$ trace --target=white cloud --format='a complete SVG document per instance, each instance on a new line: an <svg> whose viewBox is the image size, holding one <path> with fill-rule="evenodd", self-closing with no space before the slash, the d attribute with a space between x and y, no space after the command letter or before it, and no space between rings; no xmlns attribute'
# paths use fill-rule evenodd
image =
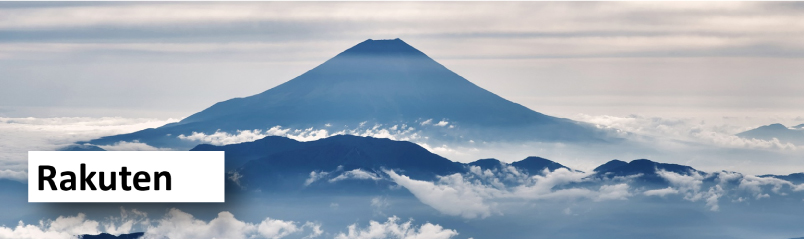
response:
<svg viewBox="0 0 804 239"><path fill-rule="evenodd" d="M121 141L115 143L111 145L98 145L98 147L108 151L153 151L168 150L172 150L169 148L159 148L137 141L139 140L134 140L133 142Z"/></svg>
<svg viewBox="0 0 804 239"><path fill-rule="evenodd" d="M313 183L325 177L329 174L329 172L313 171L312 171L309 176L308 179L305 180L304 186L308 186Z"/></svg>
<svg viewBox="0 0 804 239"><path fill-rule="evenodd" d="M365 228L360 228L355 224L349 225L347 234L342 232L336 235L334 239L449 239L459 234L456 230L446 229L439 225L435 225L428 222L418 227L414 226L411 221L400 223L398 217L393 216L383 223L372 221L369 222L369 226Z"/></svg>
<svg viewBox="0 0 804 239"><path fill-rule="evenodd" d="M600 187L598 195L593 199L597 201L612 200L625 200L632 195L629 191L630 187L627 183L620 183L622 184L608 185L603 185Z"/></svg>
<svg viewBox="0 0 804 239"><path fill-rule="evenodd" d="M748 139L735 136L735 134L757 127L756 125L748 126L726 122L718 123L709 123L705 120L697 118L649 117L638 115L630 115L626 117L621 117L606 115L595 116L580 114L576 119L593 124L601 128L614 130L622 137L634 138L634 136L645 136L654 137L667 142L674 140L681 140L691 142L704 143L717 146L735 148L779 149L786 150L796 150L796 145L789 143L782 143L778 139L770 140Z"/></svg>
<svg viewBox="0 0 804 239"><path fill-rule="evenodd" d="M443 127L449 124L450 123L444 120L442 120L437 123L433 125Z"/></svg>
<svg viewBox="0 0 804 239"><path fill-rule="evenodd" d="M157 220L147 227L143 239L160 239L164 238L177 239L225 238L230 239L263 238L279 239L294 234L301 234L308 228L313 232L307 237L313 237L321 234L320 225L309 222L302 224L293 221L289 221L267 218L258 224L249 223L236 219L233 214L225 211L219 213L217 217L207 222L195 218L190 214L174 208L170 210L163 219Z"/></svg>
<svg viewBox="0 0 804 239"><path fill-rule="evenodd" d="M771 197L763 191L763 186L770 186L772 192L778 195L785 195L785 193L781 190L786 187L793 191L800 191L804 190L804 184L797 185L785 180L780 179L771 177L759 177L751 175L745 175L740 179L738 188L748 191L754 194L755 198L758 199L765 197Z"/></svg>
<svg viewBox="0 0 804 239"><path fill-rule="evenodd" d="M424 126L432 124L433 119L432 121L432 119L428 119L420 123L420 125Z"/></svg>
<svg viewBox="0 0 804 239"><path fill-rule="evenodd" d="M654 196L665 197L666 195L677 194L680 192L678 190L671 187L666 187L668 188L658 189L648 190L642 193L647 196Z"/></svg>
<svg viewBox="0 0 804 239"><path fill-rule="evenodd" d="M181 135L177 136L179 139L207 143L215 145L221 145L236 144L246 142L250 142L261 139L267 136L286 136L291 129L284 129L280 126L276 126L269 129L264 132L260 129L248 130L238 130L236 134L231 134L226 132L218 131L212 134L208 135L204 133L194 132L190 136Z"/></svg>
<svg viewBox="0 0 804 239"><path fill-rule="evenodd" d="M27 183L27 172L25 171L16 171L7 169L3 169L1 170L0 171L0 179L9 179Z"/></svg>
<svg viewBox="0 0 804 239"><path fill-rule="evenodd" d="M75 235L90 234L96 234L100 233L98 229L99 222L86 219L86 214L80 213L75 216L59 216L56 220L40 221L38 225L24 224L21 220L15 228L9 228L4 226L0 226L0 238L17 239L78 239Z"/></svg>
<svg viewBox="0 0 804 239"><path fill-rule="evenodd" d="M144 231L143 239L204 239L211 238L244 239L259 238L278 239L293 235L306 238L314 238L323 234L320 224L309 222L302 223L269 218L257 223L251 223L238 220L231 213L224 211L219 213L213 220L207 221L196 219L193 215L174 208L170 209L162 219L156 220L150 220L144 212L135 209L127 210L121 208L121 217L107 217L103 223L88 219L82 212L75 216L60 216L54 220L41 220L38 225L26 224L21 221L15 228L0 226L0 239L78 239L77 235L95 235L103 232L115 235L131 233L135 226L141 226Z"/></svg>
<svg viewBox="0 0 804 239"><path fill-rule="evenodd" d="M221 131L217 131L212 134L207 134L200 132L194 132L189 135L179 135L178 138L183 140L194 141L216 145L224 145L255 141L263 138L267 136L281 136L304 142L317 140L328 137L338 135L350 135L379 138L386 138L394 140L409 141L414 141L421 138L419 135L421 132L412 127L407 127L407 124L395 125L389 127L379 124L368 126L366 122L362 122L355 128L348 128L337 131L332 130L330 125L325 127L328 129L317 129L312 127L304 129L284 128L281 126L276 126L264 131L260 129L244 130L239 130L235 133L230 133Z"/></svg>
<svg viewBox="0 0 804 239"><path fill-rule="evenodd" d="M53 150L70 145L78 141L89 140L105 136L132 132L148 128L158 127L171 122L177 122L177 119L169 119L165 120L145 118L104 117L100 118L80 117L36 118L6 118L0 117L0 170L10 170L19 172L27 170L27 152L39 150Z"/></svg>
<svg viewBox="0 0 804 239"><path fill-rule="evenodd" d="M393 181L409 190L413 194L424 203L445 214L455 216L461 216L465 218L475 218L479 217L484 218L490 216L492 212L492 206L485 202L484 197L489 193L485 190L493 190L480 185L475 185L469 182L466 182L460 174L456 174L440 177L441 184L436 184L424 181L414 180L404 175L400 175L393 171L385 171Z"/></svg>
<svg viewBox="0 0 804 239"><path fill-rule="evenodd" d="M724 191L720 184L710 187L707 191L702 191L703 179L713 176L711 175L704 176L696 172L690 172L690 175L683 175L673 172L658 170L657 174L668 181L673 186L677 188L678 192L684 195L684 199L690 201L695 202L703 199L711 211L718 211L719 209L718 199L724 194Z"/></svg>
<svg viewBox="0 0 804 239"><path fill-rule="evenodd" d="M270 238L275 239L284 237L302 230L301 228L297 226L295 222L272 219L269 218L264 220L258 225L257 230L260 235L266 238Z"/></svg>
<svg viewBox="0 0 804 239"><path fill-rule="evenodd" d="M431 182L411 179L404 175L400 175L393 171L385 171L395 183L407 189L423 203L432 207L442 213L454 216L460 216L468 219L477 218L482 218L501 213L497 207L501 201L519 200L520 201L549 200L590 199L594 201L617 200L624 200L632 196L630 187L627 183L609 184L595 184L600 186L595 189L580 186L566 187L575 183L585 182L590 174L561 168L551 172L547 170L543 171L541 175L529 175L519 172L513 167L505 167L500 171L482 170L478 167L470 167L470 172L463 175L459 174L440 176L436 182Z"/></svg>
<svg viewBox="0 0 804 239"><path fill-rule="evenodd" d="M380 180L381 178L380 176L374 173L365 171L360 169L355 169L343 173L334 178L330 179L329 182L331 183L339 181L348 179L369 180Z"/></svg>

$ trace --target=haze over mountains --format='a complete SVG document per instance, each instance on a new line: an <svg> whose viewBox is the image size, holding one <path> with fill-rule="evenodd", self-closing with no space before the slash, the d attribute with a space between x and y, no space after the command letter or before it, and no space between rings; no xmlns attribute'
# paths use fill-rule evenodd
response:
<svg viewBox="0 0 804 239"><path fill-rule="evenodd" d="M482 159L467 163L454 162L430 152L415 143L387 139L346 135L339 135L314 141L302 142L278 136L271 136L252 142L219 146L204 144L196 146L192 151L226 151L226 167L229 177L227 182L240 189L278 192L301 191L312 193L335 192L352 193L385 191L396 184L387 177L391 171L415 180L435 181L452 174L475 174L488 170L493 174L504 172L534 176L549 174L560 169L577 173L584 178L582 186L596 186L600 183L615 181L628 181L635 186L660 189L674 185L672 175L690 180L704 180L700 183L714 184L717 178L735 183L742 183L733 176L726 178L732 172L720 172L708 173L689 166L656 162L646 159L639 159L628 162L612 160L595 168L593 172L586 173L572 169L554 161L539 157L530 157L509 164L495 159ZM780 179L796 184L801 183L801 173L787 175L764 175L759 177Z"/></svg>
<svg viewBox="0 0 804 239"><path fill-rule="evenodd" d="M510 101L481 88L448 69L400 39L388 40L367 40L347 50L309 71L291 80L257 95L220 102L179 122L170 124L154 129L147 129L133 133L100 138L88 142L97 145L106 145L123 141L130 142L137 141L158 147L168 147L178 149L188 149L197 143L179 140L178 135L190 135L194 132L210 134L220 131L235 133L239 130L265 130L277 126L296 129L319 128L331 127L336 130L366 124L375 125L416 127L429 121L442 122L442 128L428 136L455 141L479 141L534 140L556 142L601 142L615 140L602 131L590 125L542 114Z"/></svg>
<svg viewBox="0 0 804 239"><path fill-rule="evenodd" d="M782 124L777 123L758 127L758 128L739 133L736 135L741 137L751 139L772 140L776 139L783 143L791 143L795 145L804 145L804 124L797 125L792 127L788 127Z"/></svg>

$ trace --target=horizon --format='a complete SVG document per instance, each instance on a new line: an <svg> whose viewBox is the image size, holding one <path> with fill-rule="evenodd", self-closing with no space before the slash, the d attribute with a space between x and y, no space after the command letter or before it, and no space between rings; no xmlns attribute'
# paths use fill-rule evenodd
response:
<svg viewBox="0 0 804 239"><path fill-rule="evenodd" d="M4 2L0 1L0 205L0 239L81 238L198 239L309 238L360 239L611 238L804 239L804 107L804 66L804 2Z"/></svg>

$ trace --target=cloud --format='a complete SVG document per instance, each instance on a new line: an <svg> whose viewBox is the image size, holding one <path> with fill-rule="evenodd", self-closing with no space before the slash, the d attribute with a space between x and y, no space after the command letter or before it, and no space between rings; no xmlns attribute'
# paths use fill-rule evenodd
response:
<svg viewBox="0 0 804 239"><path fill-rule="evenodd" d="M373 197L371 200L370 205L373 211L374 216L375 215L379 215L383 216L386 215L382 212L390 206L390 204L387 199L386 197L379 196L377 197Z"/></svg>
<svg viewBox="0 0 804 239"><path fill-rule="evenodd" d="M305 180L304 186L308 186L313 183L321 179L322 179L328 175L329 175L329 172L316 171L312 171L309 176L308 179Z"/></svg>
<svg viewBox="0 0 804 239"><path fill-rule="evenodd" d="M682 174L658 169L656 174L669 182L670 186L665 188L652 188L641 183L633 177L604 178L592 177L594 173L587 173L560 168L554 171L545 170L534 175L521 172L514 167L503 167L485 170L477 166L470 166L467 173L440 176L434 181L415 180L390 170L384 171L392 181L408 190L423 203L446 215L457 216L469 219L489 217L494 214L503 214L500 205L514 202L525 203L540 201L560 202L585 199L597 202L612 200L628 200L637 196L652 197L666 197L679 194L681 199L691 202L703 202L710 211L720 210L719 200L724 197L740 198L740 202L747 200L743 196L745 191L751 193L756 200L768 197L767 187L774 195L786 195L790 192L804 191L804 184L797 185L785 180L766 177L759 177L730 172L707 173L694 171Z"/></svg>
<svg viewBox="0 0 804 239"><path fill-rule="evenodd" d="M625 200L632 195L629 191L630 187L627 183L620 183L622 184L608 185L604 185L600 186L599 194L593 199L597 201L614 200Z"/></svg>
<svg viewBox="0 0 804 239"><path fill-rule="evenodd" d="M796 145L789 143L782 143L777 139L771 140L749 139L739 137L734 135L752 128L748 126L727 122L717 123L707 123L704 119L694 118L664 117L648 117L640 115L630 115L626 117L621 117L606 115L595 116L580 114L576 119L593 124L600 128L611 129L619 133L621 137L647 136L656 138L667 142L673 140L681 140L691 142L703 143L723 147L740 148L796 150Z"/></svg>
<svg viewBox="0 0 804 239"><path fill-rule="evenodd" d="M0 179L9 179L27 183L27 172L25 171L16 171L7 169L3 169L1 170L0 171Z"/></svg>
<svg viewBox="0 0 804 239"><path fill-rule="evenodd" d="M147 118L102 117L98 118L85 117L29 118L8 118L0 117L0 172L7 170L22 172L27 170L27 151L53 150L70 145L78 141L83 141L116 134L128 133L148 128L158 127L171 122L178 122L177 118L164 120ZM151 149L143 145L130 142L124 142L118 145L113 145L108 147L137 147ZM7 172L1 174L11 175ZM17 178L20 174L15 174Z"/></svg>
<svg viewBox="0 0 804 239"><path fill-rule="evenodd" d="M693 202L703 199L711 211L718 211L719 209L718 199L724 194L723 188L719 185L712 186L707 191L702 191L703 180L706 178L711 177L711 175L702 175L697 172L692 172L688 175L683 175L673 172L658 170L657 173L660 177L664 178L682 194L684 199Z"/></svg>
<svg viewBox="0 0 804 239"><path fill-rule="evenodd" d="M465 181L463 177L459 174L455 174L447 176L441 176L439 180L440 184L424 181L414 180L404 175L400 175L393 171L385 171L394 182L407 189L424 203L445 214L455 216L460 216L466 218L475 218L479 217L484 218L491 215L493 208L493 204L486 203L484 198L494 189Z"/></svg>
<svg viewBox="0 0 804 239"><path fill-rule="evenodd" d="M804 184L797 185L791 182L784 180L776 178L770 177L759 177L751 175L745 175L740 179L738 188L746 190L754 194L755 198L758 199L771 196L765 193L764 194L763 186L769 186L771 191L775 194L780 195L785 195L785 193L781 190L786 187L793 191L804 191Z"/></svg>
<svg viewBox="0 0 804 239"><path fill-rule="evenodd" d="M433 125L443 127L449 124L450 123L444 120L442 120L437 123Z"/></svg>
<svg viewBox="0 0 804 239"><path fill-rule="evenodd" d="M601 183L597 188L585 186L572 186L589 180L589 173L568 170L563 168L551 172L546 170L536 175L530 175L520 172L515 167L504 167L500 170L482 170L478 167L471 167L467 174L454 174L440 177L434 182L414 180L404 175L400 175L393 171L385 171L394 182L407 189L423 203L447 215L458 216L469 219L489 217L493 214L503 214L498 208L499 202L514 200L522 201L549 200L571 200L587 198L595 201L618 200L625 200L632 196L630 185L623 183L611 184Z"/></svg>
<svg viewBox="0 0 804 239"><path fill-rule="evenodd" d="M86 214L80 213L75 216L59 216L56 220L40 221L38 225L24 224L21 220L15 228L9 228L4 226L0 226L0 238L17 239L78 239L75 235L90 234L96 234L100 233L98 229L99 222L86 219Z"/></svg>
<svg viewBox="0 0 804 239"><path fill-rule="evenodd" d="M680 192L678 190L671 187L666 187L668 188L658 189L648 190L642 193L647 196L654 196L665 197L666 195L677 194Z"/></svg>
<svg viewBox="0 0 804 239"><path fill-rule="evenodd" d="M285 237L291 235L301 234L308 230L311 231L307 238L316 237L322 233L319 224L308 222L301 224L297 222L267 218L257 224L241 221L235 218L232 213L224 211L219 213L217 217L208 222L194 218L195 217L190 214L174 208L168 211L164 218L154 221L146 229L143 239L158 239L156 238L185 239L218 238L238 239L253 238L267 238L276 239Z"/></svg>
<svg viewBox="0 0 804 239"><path fill-rule="evenodd" d="M432 124L433 119L432 121L432 119L428 119L420 123L420 125L424 126Z"/></svg>
<svg viewBox="0 0 804 239"><path fill-rule="evenodd" d="M38 225L26 224L21 221L15 228L0 226L0 238L19 239L78 239L77 235L95 235L103 232L118 235L132 232L134 227L141 226L144 232L143 239L196 239L219 238L235 239L260 238L275 239L284 238L292 235L307 238L314 238L324 234L320 224L309 222L303 223L267 218L258 223L250 223L236 219L233 214L225 211L218 213L217 217L207 221L196 219L193 215L174 208L170 209L163 218L156 220L149 219L146 213L134 209L128 210L121 208L120 217L108 217L103 222L87 219L86 214L80 213L75 216L60 216L54 220L41 220Z"/></svg>
<svg viewBox="0 0 804 239"><path fill-rule="evenodd" d="M343 180L349 179L368 180L372 180L376 181L382 179L380 176L374 173L365 171L360 169L355 169L343 173L334 178L330 179L329 182L332 183Z"/></svg>
<svg viewBox="0 0 804 239"><path fill-rule="evenodd" d="M96 145L104 150L111 151L153 151L172 150L169 148L160 148L154 147L144 143L137 141L139 140L135 140L131 142L124 141L120 141L110 145Z"/></svg>
<svg viewBox="0 0 804 239"><path fill-rule="evenodd" d="M348 171L343 172L343 166L338 166L335 170L327 172L323 171L312 171L309 175L304 184L305 187L308 186L317 181L329 178L327 181L330 183L335 183L344 180L371 180L375 181L384 179L376 173L370 172L365 171L361 169L355 169ZM337 174L337 176L331 177L331 176ZM339 174L337 173L342 172Z"/></svg>
<svg viewBox="0 0 804 239"><path fill-rule="evenodd" d="M250 142L261 139L267 136L286 136L291 129L284 129L280 126L276 126L269 129L264 132L260 129L248 130L238 130L236 134L231 134L226 132L216 131L215 133L208 135L204 133L194 132L188 136L182 134L178 136L179 139L191 141L197 141L217 145L221 145L236 144L246 142Z"/></svg>
<svg viewBox="0 0 804 239"><path fill-rule="evenodd" d="M429 223L417 227L412 224L412 220L400 224L398 217L394 216L389 218L386 222L382 223L374 221L370 221L369 226L365 228L358 228L357 224L353 224L348 227L348 232L344 233L342 232L336 235L334 239L412 239L416 238L425 239L447 239L459 235L457 231L443 228L442 226Z"/></svg>
<svg viewBox="0 0 804 239"><path fill-rule="evenodd" d="M194 132L189 135L179 135L178 138L183 140L194 141L216 145L224 145L255 141L268 136L281 136L303 142L316 140L337 135L347 135L366 136L378 138L386 138L396 140L410 141L420 139L419 133L416 129L405 124L396 124L392 126L385 126L381 124L375 124L369 127L366 122L361 122L356 128L346 128L339 130L333 130L331 126L325 126L326 129L317 129L313 127L303 129L285 128L281 126L275 126L264 131L260 129L244 130L238 130L234 133L218 131L212 134L207 134L200 132Z"/></svg>

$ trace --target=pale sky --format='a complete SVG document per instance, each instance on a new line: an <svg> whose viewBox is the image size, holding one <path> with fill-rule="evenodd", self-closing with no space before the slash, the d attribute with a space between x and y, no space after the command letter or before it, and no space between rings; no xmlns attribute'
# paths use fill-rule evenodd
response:
<svg viewBox="0 0 804 239"><path fill-rule="evenodd" d="M0 117L120 116L133 117L182 118L222 100L259 93L299 75L365 39L400 38L479 86L540 112L557 116L646 114L679 117L774 117L785 124L804 123L804 79L804 4L795 2L776 3L750 2L608 2L604 3L548 2L345 2L152 3L148 2L122 3L46 3L2 2L0 12Z"/></svg>

